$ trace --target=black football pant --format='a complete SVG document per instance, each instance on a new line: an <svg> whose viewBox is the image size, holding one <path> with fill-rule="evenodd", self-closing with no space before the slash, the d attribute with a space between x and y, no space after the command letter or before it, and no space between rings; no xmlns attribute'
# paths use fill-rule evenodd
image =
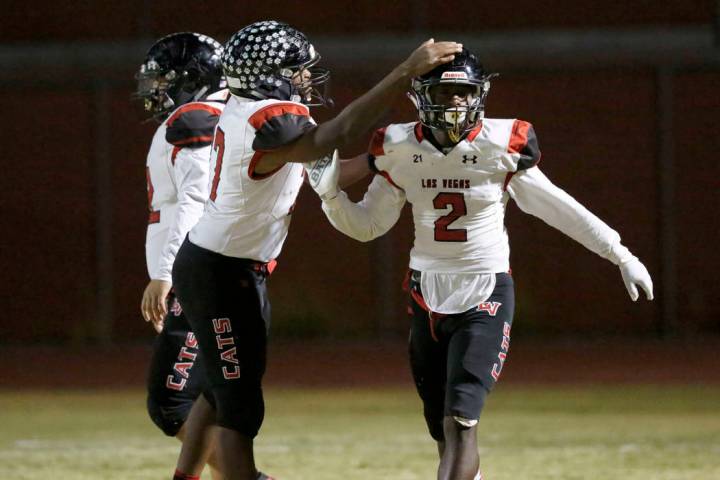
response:
<svg viewBox="0 0 720 480"><path fill-rule="evenodd" d="M506 273L498 273L496 277L496 285L492 294L485 302L461 314L443 315L427 311L423 301L417 274L410 281L411 329L409 347L410 364L417 390L423 402L425 418L431 435L437 441L443 441L443 416L453 416L468 420L477 420L485 403L486 396L496 383L508 352L514 308L514 289L512 277Z"/></svg>
<svg viewBox="0 0 720 480"><path fill-rule="evenodd" d="M256 436L264 418L264 403L261 384L266 365L267 336L270 322L270 305L267 298L266 285L267 270L264 264L252 260L229 257L199 247L186 239L177 254L173 269L173 284L180 302L198 341L204 360L208 381L208 389L205 394L209 402L216 408L218 425L235 430L252 438Z"/></svg>
<svg viewBox="0 0 720 480"><path fill-rule="evenodd" d="M147 408L152 421L168 436L175 436L185 421L196 398L206 389L207 383L205 370L196 339L186 319L174 294L168 295L168 313L164 320L164 328L155 338L147 383L148 387Z"/></svg>

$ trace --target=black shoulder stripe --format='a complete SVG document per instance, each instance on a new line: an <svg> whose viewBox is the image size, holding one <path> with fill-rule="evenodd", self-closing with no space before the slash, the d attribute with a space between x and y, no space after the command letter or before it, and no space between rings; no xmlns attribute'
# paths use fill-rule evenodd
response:
<svg viewBox="0 0 720 480"><path fill-rule="evenodd" d="M195 109L180 110L167 121L166 140L170 144L181 147L197 148L209 145L212 143L215 126L217 125L219 118L220 111L216 109L197 108Z"/></svg>
<svg viewBox="0 0 720 480"><path fill-rule="evenodd" d="M265 121L256 132L252 147L256 151L271 151L291 143L296 140L306 132L315 126L308 116L291 113L284 113L270 118Z"/></svg>
<svg viewBox="0 0 720 480"><path fill-rule="evenodd" d="M529 125L526 134L526 141L523 147L519 150L520 156L517 169L518 171L530 168L538 164L541 158L541 154L537 138L532 125Z"/></svg>

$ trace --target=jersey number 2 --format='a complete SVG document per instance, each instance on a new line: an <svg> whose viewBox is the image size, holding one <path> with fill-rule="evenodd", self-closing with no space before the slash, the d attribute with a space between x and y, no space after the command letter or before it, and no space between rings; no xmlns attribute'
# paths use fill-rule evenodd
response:
<svg viewBox="0 0 720 480"><path fill-rule="evenodd" d="M214 138L212 150L217 153L215 160L215 164L214 173L210 195L210 200L215 201L217 194L217 190L220 178L220 174L222 166L225 144L224 131L219 127L217 127Z"/></svg>
<svg viewBox="0 0 720 480"><path fill-rule="evenodd" d="M463 193L458 193L440 192L433 200L433 205L435 209L445 209L449 206L453 208L449 213L438 218L434 223L434 240L442 242L467 242L467 229L449 229L448 226L461 217L467 214L467 210Z"/></svg>

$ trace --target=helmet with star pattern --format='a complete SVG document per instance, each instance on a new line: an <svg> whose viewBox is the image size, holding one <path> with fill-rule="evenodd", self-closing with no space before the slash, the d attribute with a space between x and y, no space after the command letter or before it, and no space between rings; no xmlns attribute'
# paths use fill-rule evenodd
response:
<svg viewBox="0 0 720 480"><path fill-rule="evenodd" d="M282 22L270 20L253 23L243 28L234 34L225 45L222 57L223 68L231 93L238 96L257 100L272 99L296 101L311 106L327 106L332 104L327 95L330 73L327 69L316 66L321 58L307 38L302 32Z"/></svg>

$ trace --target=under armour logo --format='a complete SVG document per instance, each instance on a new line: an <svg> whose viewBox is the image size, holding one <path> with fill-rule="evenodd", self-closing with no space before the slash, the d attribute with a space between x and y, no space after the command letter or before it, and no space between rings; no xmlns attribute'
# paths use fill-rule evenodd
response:
<svg viewBox="0 0 720 480"><path fill-rule="evenodd" d="M468 155L463 155L463 158L462 163L467 164L465 163L471 162L474 164L478 163L477 162L477 157L478 156L474 155L470 159Z"/></svg>

